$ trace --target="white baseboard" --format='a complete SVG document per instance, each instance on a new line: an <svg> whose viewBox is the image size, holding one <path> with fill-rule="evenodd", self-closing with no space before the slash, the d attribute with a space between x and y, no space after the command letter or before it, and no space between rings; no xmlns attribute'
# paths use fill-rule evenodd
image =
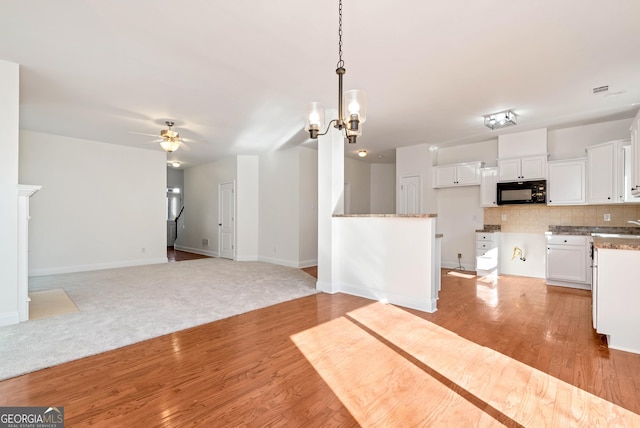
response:
<svg viewBox="0 0 640 428"><path fill-rule="evenodd" d="M0 314L0 326L5 326L17 324L19 323L19 315L17 311L15 312L11 312Z"/></svg>
<svg viewBox="0 0 640 428"><path fill-rule="evenodd" d="M332 283L323 281L317 281L316 284L316 289L322 292L330 294L334 294L340 291L335 288L334 288Z"/></svg>
<svg viewBox="0 0 640 428"><path fill-rule="evenodd" d="M259 257L257 256L237 256L235 259L235 261L241 261L239 262L250 261L259 261Z"/></svg>
<svg viewBox="0 0 640 428"><path fill-rule="evenodd" d="M441 264L441 268L452 269L456 269L456 270L460 269L460 265L458 262L442 261ZM475 264L473 265L462 263L462 268L466 271L475 271Z"/></svg>
<svg viewBox="0 0 640 428"><path fill-rule="evenodd" d="M58 274L68 273L89 271L109 269L154 264L167 263L167 257L163 258L124 261L92 264L86 265L64 266L60 267L36 269L29 269L29 276L40 276Z"/></svg>
<svg viewBox="0 0 640 428"><path fill-rule="evenodd" d="M376 301L384 301L396 305L426 312L432 313L437 311L437 300L428 300L430 299L420 300L410 299L405 296L384 290L378 290L367 288L363 288L358 286L346 284L340 284L338 287L339 291Z"/></svg>
<svg viewBox="0 0 640 428"><path fill-rule="evenodd" d="M258 261L285 266L289 267L298 268L299 267L297 262L294 262L290 260L281 259L266 257L259 257Z"/></svg>
<svg viewBox="0 0 640 428"><path fill-rule="evenodd" d="M315 266L317 266L317 259L311 259L309 260L299 261L297 267L301 268L305 268Z"/></svg>
<svg viewBox="0 0 640 428"><path fill-rule="evenodd" d="M181 251L210 256L211 257L219 257L219 253L216 251L210 250L206 250L195 248L177 245L174 245L174 249Z"/></svg>

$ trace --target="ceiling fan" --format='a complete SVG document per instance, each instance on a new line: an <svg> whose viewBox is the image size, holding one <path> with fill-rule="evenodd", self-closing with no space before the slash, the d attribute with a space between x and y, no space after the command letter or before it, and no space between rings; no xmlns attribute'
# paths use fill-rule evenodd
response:
<svg viewBox="0 0 640 428"><path fill-rule="evenodd" d="M151 142L156 143L160 143L160 145L166 152L171 153L177 150L181 147L189 152L190 148L186 145L184 141L180 136L178 132L175 131L171 128L175 125L173 121L165 121L166 126L167 125L168 129L164 129L160 131L160 138ZM132 133L142 135L157 136L153 134L149 134L132 132Z"/></svg>

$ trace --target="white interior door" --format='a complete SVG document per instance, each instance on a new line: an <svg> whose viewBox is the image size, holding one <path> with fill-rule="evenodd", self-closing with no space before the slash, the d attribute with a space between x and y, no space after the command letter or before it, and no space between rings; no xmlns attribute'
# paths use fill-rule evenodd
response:
<svg viewBox="0 0 640 428"><path fill-rule="evenodd" d="M421 181L420 176L405 176L400 178L400 205L398 214L420 214L421 198Z"/></svg>
<svg viewBox="0 0 640 428"><path fill-rule="evenodd" d="M227 182L219 185L219 247L219 257L223 258L234 259L235 253L235 182Z"/></svg>

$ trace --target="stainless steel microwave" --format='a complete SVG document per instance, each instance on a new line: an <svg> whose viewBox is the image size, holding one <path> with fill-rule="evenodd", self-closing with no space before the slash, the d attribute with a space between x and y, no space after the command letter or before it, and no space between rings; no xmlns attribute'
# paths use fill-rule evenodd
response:
<svg viewBox="0 0 640 428"><path fill-rule="evenodd" d="M546 204L546 180L539 180L537 181L501 182L497 183L497 205L516 204Z"/></svg>

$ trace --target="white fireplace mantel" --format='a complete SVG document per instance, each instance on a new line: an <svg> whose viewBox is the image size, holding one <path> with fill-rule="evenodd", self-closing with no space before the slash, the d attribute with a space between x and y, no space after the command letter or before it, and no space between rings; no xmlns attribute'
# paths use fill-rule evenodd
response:
<svg viewBox="0 0 640 428"><path fill-rule="evenodd" d="M20 322L27 321L29 317L28 276L28 222L30 218L29 211L29 198L43 187L42 186L32 185L22 185L20 183L17 187L18 191L18 294L18 314Z"/></svg>

